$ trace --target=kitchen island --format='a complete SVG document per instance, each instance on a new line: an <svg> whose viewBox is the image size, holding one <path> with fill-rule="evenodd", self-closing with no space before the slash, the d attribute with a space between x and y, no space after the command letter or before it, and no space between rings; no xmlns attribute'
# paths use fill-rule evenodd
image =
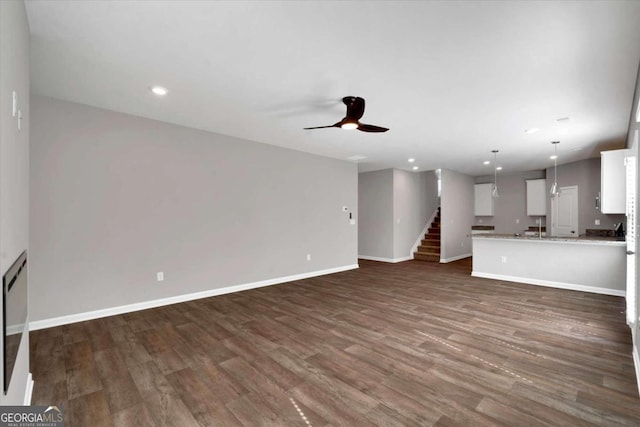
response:
<svg viewBox="0 0 640 427"><path fill-rule="evenodd" d="M626 287L626 242L604 237L540 237L493 234L473 235L473 261L472 276L604 294L620 296L624 296Z"/></svg>

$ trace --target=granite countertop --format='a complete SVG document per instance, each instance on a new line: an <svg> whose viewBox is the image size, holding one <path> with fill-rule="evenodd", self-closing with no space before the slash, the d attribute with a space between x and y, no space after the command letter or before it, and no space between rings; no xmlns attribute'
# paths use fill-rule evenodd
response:
<svg viewBox="0 0 640 427"><path fill-rule="evenodd" d="M584 243L599 244L619 246L626 246L626 242L615 237L591 236L582 235L577 237L562 237L544 236L540 237L536 236L531 236L508 234L479 234L471 236L475 239L490 239L513 240L520 240L548 242L577 243Z"/></svg>

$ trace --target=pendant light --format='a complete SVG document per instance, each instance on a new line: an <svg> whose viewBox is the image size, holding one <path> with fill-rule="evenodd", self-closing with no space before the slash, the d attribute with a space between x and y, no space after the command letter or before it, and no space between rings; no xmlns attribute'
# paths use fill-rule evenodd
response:
<svg viewBox="0 0 640 427"><path fill-rule="evenodd" d="M492 197L497 198L499 197L499 193L497 185L497 164L496 159L497 161L497 153L500 152L496 149L497 150L491 150L494 155L494 183L492 189Z"/></svg>
<svg viewBox="0 0 640 427"><path fill-rule="evenodd" d="M561 143L559 142L561 141L553 141L551 142L554 146L554 154L550 158L554 160L554 181L551 187L550 192L550 196L552 197L556 197L559 195L559 191L557 183L557 144Z"/></svg>

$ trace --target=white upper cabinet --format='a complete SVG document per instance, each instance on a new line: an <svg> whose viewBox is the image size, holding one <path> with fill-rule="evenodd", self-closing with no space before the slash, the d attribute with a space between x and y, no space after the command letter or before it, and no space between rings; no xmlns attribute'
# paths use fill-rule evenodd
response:
<svg viewBox="0 0 640 427"><path fill-rule="evenodd" d="M547 206L547 200L546 179L538 179L534 180L526 180L526 208L528 216L546 216Z"/></svg>
<svg viewBox="0 0 640 427"><path fill-rule="evenodd" d="M600 211L605 214L624 214L626 211L626 179L625 158L628 153L628 150L623 149L619 150L605 151L601 152L601 202Z"/></svg>
<svg viewBox="0 0 640 427"><path fill-rule="evenodd" d="M494 216L494 200L492 196L492 191L493 183L489 183L485 184L474 184L474 210L475 216Z"/></svg>

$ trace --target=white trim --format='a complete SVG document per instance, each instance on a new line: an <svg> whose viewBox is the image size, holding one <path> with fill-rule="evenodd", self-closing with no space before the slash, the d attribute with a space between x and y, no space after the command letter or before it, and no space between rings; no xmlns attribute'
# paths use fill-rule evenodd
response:
<svg viewBox="0 0 640 427"><path fill-rule="evenodd" d="M633 349L633 353L632 351L636 375L638 389L640 392L640 356L638 353L638 348L636 344L634 342Z"/></svg>
<svg viewBox="0 0 640 427"><path fill-rule="evenodd" d="M486 278L490 279L507 281L556 288L578 291L617 296L624 296L626 291L577 284L536 279L513 276L503 275L473 271L471 275L475 277Z"/></svg>
<svg viewBox="0 0 640 427"><path fill-rule="evenodd" d="M441 259L440 262L441 263L447 263L470 257L472 256L472 253L466 253L468 254L464 254L460 255L445 259Z"/></svg>
<svg viewBox="0 0 640 427"><path fill-rule="evenodd" d="M27 379L27 384L25 392L24 402L23 405L26 406L30 406L32 401L32 394L34 385L34 381L31 372L29 372Z"/></svg>
<svg viewBox="0 0 640 427"><path fill-rule="evenodd" d="M378 257L363 255L358 255L359 259L375 261L391 263L397 263L406 261L414 259L412 255L410 255L405 257L397 258L388 258Z"/></svg>
<svg viewBox="0 0 640 427"><path fill-rule="evenodd" d="M412 254L417 251L417 249L424 237L434 220L437 215L439 207L440 206L438 206L432 215L423 229L421 233L418 237L411 250L410 254Z"/></svg>
<svg viewBox="0 0 640 427"><path fill-rule="evenodd" d="M152 308L188 301L258 288L330 274L336 273L359 268L359 264L354 264L339 267L260 281L230 286L154 300L97 310L30 322L29 326L31 331L94 319Z"/></svg>

